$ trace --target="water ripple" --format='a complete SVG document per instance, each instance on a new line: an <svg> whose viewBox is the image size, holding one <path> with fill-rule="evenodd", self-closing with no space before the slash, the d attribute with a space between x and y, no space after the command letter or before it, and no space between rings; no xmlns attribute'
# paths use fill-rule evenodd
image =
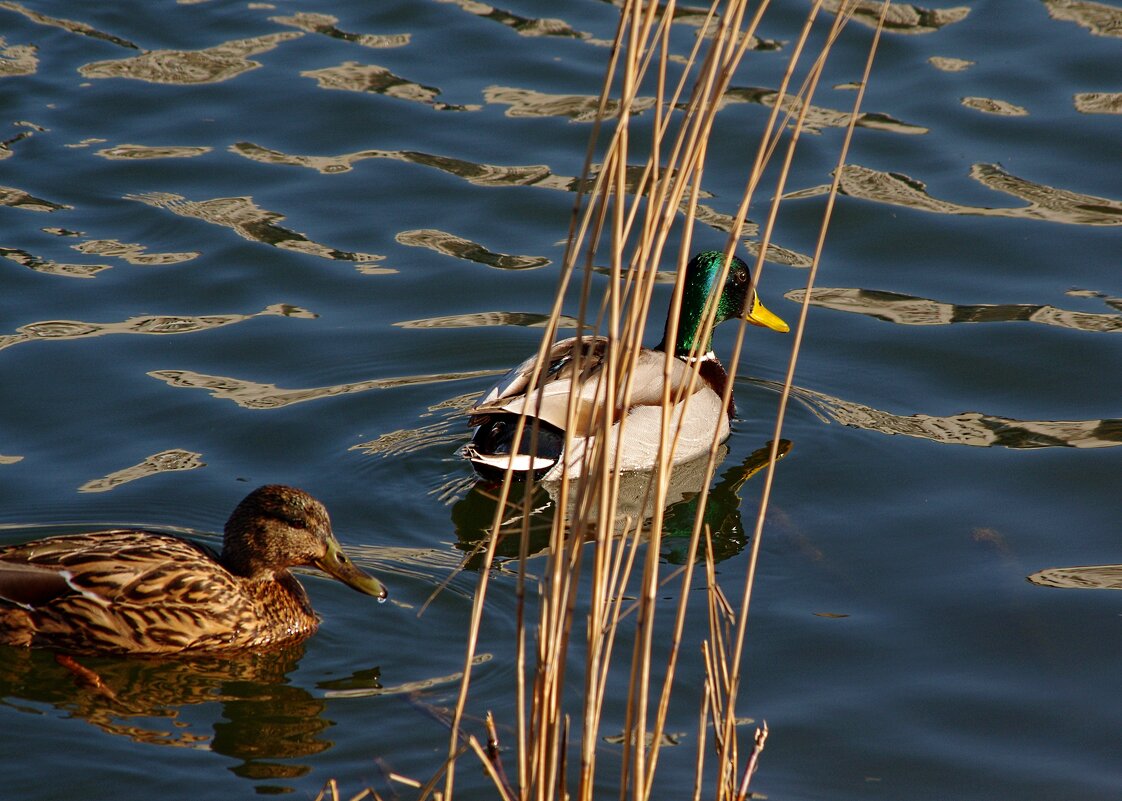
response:
<svg viewBox="0 0 1122 801"><path fill-rule="evenodd" d="M0 186L0 206L9 206L37 212L51 212L74 208L68 205L61 204L33 196L27 192L13 187Z"/></svg>
<svg viewBox="0 0 1122 801"><path fill-rule="evenodd" d="M1029 322L1096 333L1122 331L1122 314L1087 313L1060 309L1050 305L1030 304L953 304L892 292L855 288L815 287L809 304L819 307L867 315L883 321L904 325L921 326L944 325L959 323ZM805 289L787 291L785 298L801 303L805 296Z"/></svg>
<svg viewBox="0 0 1122 801"><path fill-rule="evenodd" d="M140 49L135 43L117 36L100 31L85 23L66 19L52 17L29 9L18 3L5 0L0 3L0 8L9 10L23 15L33 22L43 25L57 27L69 32L86 36L130 49Z"/></svg>
<svg viewBox="0 0 1122 801"><path fill-rule="evenodd" d="M77 278L93 278L97 273L112 268L107 264L83 264L58 262L40 257L21 249L14 248L0 247L0 256L23 266L35 272Z"/></svg>
<svg viewBox="0 0 1122 801"><path fill-rule="evenodd" d="M262 316L279 316L299 318L314 318L318 315L296 306L285 304L274 304L257 313L195 316L135 316L118 323L94 323L64 320L54 320L34 322L17 328L14 334L0 336L0 350L22 343L47 340L73 340L120 334L149 335L169 335L193 333L210 330L246 321Z"/></svg>
<svg viewBox="0 0 1122 801"><path fill-rule="evenodd" d="M125 195L126 199L138 201L154 207L168 210L180 216L193 218L230 228L246 239L284 249L328 259L366 263L382 261L385 257L380 255L342 251L313 241L304 235L275 224L285 219L284 215L257 207L250 197L229 197L198 201L188 200L181 195L154 192L145 194ZM373 268L365 265L361 270L368 274L397 272L389 268Z"/></svg>
<svg viewBox="0 0 1122 801"><path fill-rule="evenodd" d="M434 229L422 229L399 232L395 238L398 243L413 247L423 247L442 254L503 270L522 270L535 269L549 265L551 261L544 257L510 255L492 252L481 245L453 234Z"/></svg>
<svg viewBox="0 0 1122 801"><path fill-rule="evenodd" d="M387 35L371 34L360 34L345 32L337 28L338 18L326 14L299 12L291 16L279 16L269 17L270 21L304 30L310 33L314 33L376 49L395 48L409 44L411 35L407 33Z"/></svg>
<svg viewBox="0 0 1122 801"><path fill-rule="evenodd" d="M211 48L199 50L153 50L132 58L94 62L81 66L78 71L81 75L91 78L125 78L165 84L192 85L222 82L262 66L260 62L250 60L248 56L272 50L280 43L301 37L303 33L285 32L226 42Z"/></svg>
<svg viewBox="0 0 1122 801"><path fill-rule="evenodd" d="M610 41L592 38L590 34L575 30L563 20L551 18L529 18L473 0L437 0L439 2L457 5L463 10L473 15L499 23L513 30L521 36L530 37L555 37L580 39L599 46L610 46Z"/></svg>
<svg viewBox="0 0 1122 801"><path fill-rule="evenodd" d="M856 119L856 126L907 135L920 135L930 133L928 128L898 120L885 113L875 112L862 112ZM803 131L817 135L824 128L846 128L850 121L850 111L812 105L807 109ZM749 103L771 108L775 107L779 94L777 90L757 87L730 87L720 101L720 107L735 103ZM802 109L802 99L786 94L780 104L782 110L794 116Z"/></svg>
<svg viewBox="0 0 1122 801"><path fill-rule="evenodd" d="M888 33L913 34L925 34L934 33L944 26L964 20L970 12L970 8L962 6L942 9L930 9L904 3L894 3L890 5L883 29ZM859 0L855 3L845 5L854 7L854 20L870 27L877 27L882 4L876 0ZM837 13L845 0L826 0L823 7L833 13Z"/></svg>
<svg viewBox="0 0 1122 801"><path fill-rule="evenodd" d="M37 48L33 45L16 45L8 46L3 37L0 37L0 78L34 74L38 68Z"/></svg>
<svg viewBox="0 0 1122 801"><path fill-rule="evenodd" d="M939 443L980 447L1004 447L1014 449L1031 449L1049 447L1095 448L1122 446L1122 419L1073 420L1069 421L1040 421L1022 420L975 412L966 412L949 416L935 416L923 414L899 415L796 386L791 394L826 421L832 420L846 426L892 435L915 437ZM782 384L755 378L754 382L778 391Z"/></svg>
<svg viewBox="0 0 1122 801"><path fill-rule="evenodd" d="M130 144L123 144L96 151L96 155L112 160L140 160L170 158L191 158L211 152L212 148L208 146L149 146Z"/></svg>
<svg viewBox="0 0 1122 801"><path fill-rule="evenodd" d="M1084 0L1044 0L1044 4L1048 11L1050 17L1056 20L1073 22L1088 30L1094 35L1108 37L1122 37L1122 8L1115 6Z"/></svg>
<svg viewBox="0 0 1122 801"><path fill-rule="evenodd" d="M163 381L173 387L208 390L212 397L234 402L241 407L254 410L275 409L298 403L370 390L471 379L502 374L504 370L482 370L452 373L444 373L379 379L306 389L281 389L275 385L223 376L210 375L184 370L160 370L148 372L149 376Z"/></svg>
<svg viewBox="0 0 1122 801"><path fill-rule="evenodd" d="M167 472L190 470L205 467L205 463L201 459L201 454L181 449L171 449L150 455L138 464L113 472L103 477L89 481L80 486L78 492L93 493L110 491L123 484L156 474Z"/></svg>
<svg viewBox="0 0 1122 801"><path fill-rule="evenodd" d="M319 69L302 71L301 76L315 79L321 89L360 92L369 92L428 105L441 111L478 111L480 106L450 105L436 100L442 91L438 88L421 85L396 75L387 69L377 65L346 61L338 66Z"/></svg>
<svg viewBox="0 0 1122 801"><path fill-rule="evenodd" d="M1009 173L998 165L979 163L971 166L970 177L988 188L1028 201L1028 206L1013 208L968 206L933 197L927 191L924 182L899 173L876 170L854 164L847 165L843 168L840 190L842 194L882 203L942 214L1029 219L1078 225L1107 226L1122 225L1122 201L1086 195L1025 180ZM787 199L814 197L828 192L828 186L823 185L788 194Z"/></svg>

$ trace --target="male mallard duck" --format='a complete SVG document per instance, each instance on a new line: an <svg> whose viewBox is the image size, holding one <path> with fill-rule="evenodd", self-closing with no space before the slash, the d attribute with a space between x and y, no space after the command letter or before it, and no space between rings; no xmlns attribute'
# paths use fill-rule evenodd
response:
<svg viewBox="0 0 1122 801"><path fill-rule="evenodd" d="M523 478L528 471L544 481L559 479L564 470L575 476L581 471L582 456L592 440L590 429L593 420L602 419L603 389L597 390L608 344L606 337L583 337L578 362L576 337L554 343L535 387L528 386L536 358L531 357L510 372L469 411L471 425L478 427L463 452L483 478L500 478L513 457L515 475ZM714 287L722 273L723 253L709 250L694 256L687 266L670 379L672 396L688 387L693 370L690 354L695 348L710 297L717 300L715 323L743 316L751 323L781 332L790 330L787 324L764 307L752 289L749 267L734 256L723 287ZM634 369L624 438L618 456L621 471L651 469L656 463L661 431L661 401L665 384L664 364L670 325L669 314L663 341L653 349L642 349ZM675 404L671 425L681 428L673 459L675 463L689 460L708 450L716 432L722 441L729 436L729 422L735 411L733 404L723 410L720 402L729 376L712 351L711 331L699 352L700 374L683 417L683 402ZM571 452L563 454L569 392L578 394L577 429L570 432ZM522 410L529 410L520 445L512 443ZM614 423L608 445L614 449L619 422ZM532 419L537 418L536 448L532 449ZM573 373L579 361L580 375Z"/></svg>
<svg viewBox="0 0 1122 801"><path fill-rule="evenodd" d="M356 567L342 551L333 533L326 507L305 492L291 487L268 485L254 490L236 507L226 524L222 553L177 537L145 531L121 529L52 537L0 549L0 644L49 647L74 652L165 654L273 647L297 641L313 633L319 624L304 589L287 568L312 565L360 592L383 599L388 595L382 584Z"/></svg>

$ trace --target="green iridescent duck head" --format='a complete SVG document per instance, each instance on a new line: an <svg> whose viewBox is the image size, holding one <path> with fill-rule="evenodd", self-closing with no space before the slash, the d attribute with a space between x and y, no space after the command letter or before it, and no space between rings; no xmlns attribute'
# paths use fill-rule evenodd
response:
<svg viewBox="0 0 1122 801"><path fill-rule="evenodd" d="M714 326L727 320L743 317L750 323L780 332L790 331L788 324L763 306L751 285L751 275L748 265L738 257L734 256L723 285L718 288L717 283L721 276L724 254L719 251L706 251L696 254L687 265L677 334L674 340L674 354L680 357L688 356L698 340L709 303L717 303ZM712 347L712 330L698 351L701 356L708 353ZM666 351L670 335L668 318L664 337L657 349Z"/></svg>

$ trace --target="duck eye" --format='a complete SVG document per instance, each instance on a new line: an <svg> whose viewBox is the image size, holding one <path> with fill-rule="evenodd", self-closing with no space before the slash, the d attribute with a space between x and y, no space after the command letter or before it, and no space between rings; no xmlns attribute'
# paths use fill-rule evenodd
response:
<svg viewBox="0 0 1122 801"><path fill-rule="evenodd" d="M734 281L738 284L743 284L747 282L748 278L747 271L743 270L736 270L733 274Z"/></svg>

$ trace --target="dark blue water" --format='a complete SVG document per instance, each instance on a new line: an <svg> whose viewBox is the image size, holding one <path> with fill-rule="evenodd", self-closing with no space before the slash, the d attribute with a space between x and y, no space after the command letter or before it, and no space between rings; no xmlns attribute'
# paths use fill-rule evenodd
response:
<svg viewBox="0 0 1122 801"><path fill-rule="evenodd" d="M95 524L141 523L214 535L249 488L275 480L303 487L329 505L340 540L389 585L394 602L380 606L329 580L305 579L325 624L297 650L205 665L90 659L118 700L80 689L49 654L0 650L0 764L6 798L244 797L280 791L311 798L333 777L347 797L366 787L410 797L391 772L427 781L443 761L476 574L459 573L418 619L417 612L492 519L456 452L469 433L456 411L537 346L551 302L590 128L575 97L597 94L619 12L607 2L514 2L491 12L468 2L0 4L0 372L0 543ZM1119 276L1122 7L1057 0L907 11L882 40L827 244L784 434L793 444L778 473L753 602L741 716L767 720L772 734L752 788L774 799L1113 799L1122 792L1117 681L1122 596L1099 589L1051 589L1025 579L1043 568L1119 563L1122 287ZM808 3L780 2L759 31L772 45L747 55L710 145L706 206L733 214L768 108ZM803 136L774 239L797 263L812 252L842 131L823 113L816 133ZM736 387L740 414L722 471L737 467L766 442L792 338L752 330ZM491 588L467 724L478 735L486 710L513 724L514 579L499 572ZM669 731L685 733L661 758L666 787L692 787L700 659L687 642ZM816 107L846 111L873 31L855 21L835 49ZM720 497L729 513L719 570L733 601L747 560L737 533L755 517L760 481ZM807 270L774 262L766 265L760 291L771 309L794 321ZM471 797L494 797L486 776L464 769L456 787ZM697 247L723 247L725 233L698 222L692 236ZM604 743L602 785L610 793L618 746ZM683 21L672 32L679 53L690 47L697 29ZM619 731L623 704L610 703L603 731ZM715 349L728 353L736 331L720 330ZM764 191L749 218L764 220Z"/></svg>

